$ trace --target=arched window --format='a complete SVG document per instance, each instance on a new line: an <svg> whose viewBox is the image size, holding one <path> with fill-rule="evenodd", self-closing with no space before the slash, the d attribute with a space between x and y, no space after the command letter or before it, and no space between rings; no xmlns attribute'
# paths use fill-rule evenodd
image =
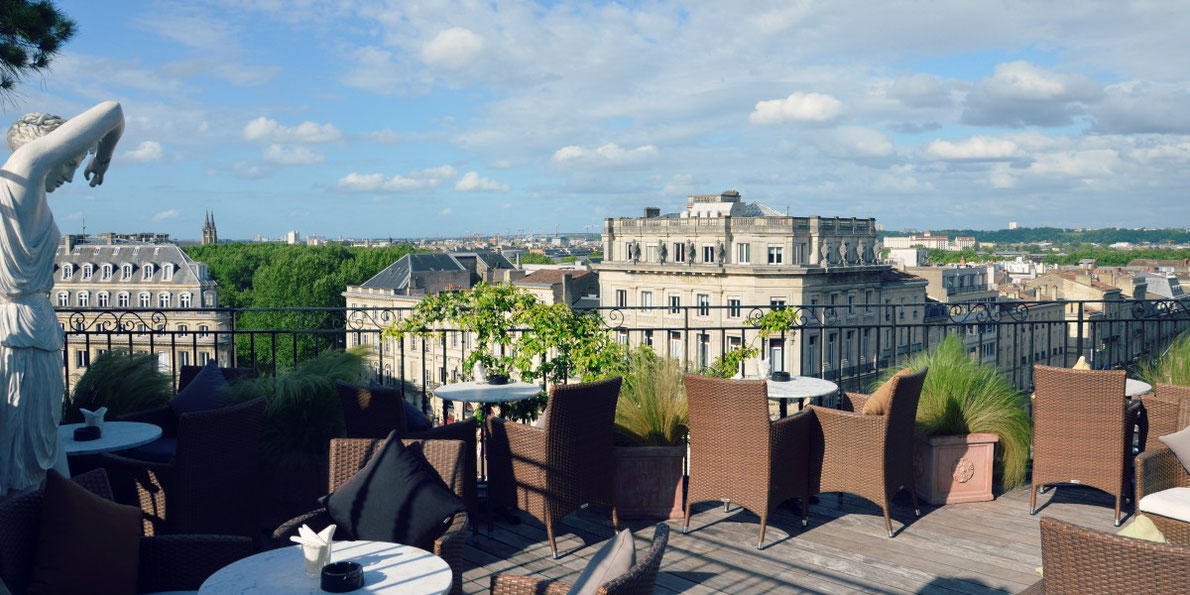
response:
<svg viewBox="0 0 1190 595"><path fill-rule="evenodd" d="M142 269L143 273L142 280L150 280L154 273L154 265L151 263L146 263Z"/></svg>
<svg viewBox="0 0 1190 595"><path fill-rule="evenodd" d="M130 295L126 292L120 292L117 297L117 303L118 307L123 308L129 307L130 299Z"/></svg>
<svg viewBox="0 0 1190 595"><path fill-rule="evenodd" d="M168 263L163 266L163 281L171 281L174 271L174 266L172 263Z"/></svg>
<svg viewBox="0 0 1190 595"><path fill-rule="evenodd" d="M151 295L147 292L143 292L139 294L139 307L143 308L147 308L151 307Z"/></svg>
<svg viewBox="0 0 1190 595"><path fill-rule="evenodd" d="M92 277L94 268L92 264L88 263L82 266L82 280L90 280Z"/></svg>
<svg viewBox="0 0 1190 595"><path fill-rule="evenodd" d="M131 279L133 274L133 266L131 263L122 265L121 281L126 281Z"/></svg>
<svg viewBox="0 0 1190 595"><path fill-rule="evenodd" d="M69 306L69 294L66 292L59 292L57 295L57 305L60 307L65 307Z"/></svg>
<svg viewBox="0 0 1190 595"><path fill-rule="evenodd" d="M158 299L158 307L163 308L167 308L171 307L171 296L168 292L164 292L159 294Z"/></svg>
<svg viewBox="0 0 1190 595"><path fill-rule="evenodd" d="M179 307L184 308L191 308L191 294L187 292L183 292L179 294Z"/></svg>
<svg viewBox="0 0 1190 595"><path fill-rule="evenodd" d="M184 324L182 324L177 327L177 330L179 334L184 336L188 334L188 326Z"/></svg>
<svg viewBox="0 0 1190 595"><path fill-rule="evenodd" d="M102 308L106 308L110 306L110 297L108 292L104 291L97 294L97 306Z"/></svg>
<svg viewBox="0 0 1190 595"><path fill-rule="evenodd" d="M101 269L101 280L106 281L111 279L113 271L113 266L110 264L104 264Z"/></svg>
<svg viewBox="0 0 1190 595"><path fill-rule="evenodd" d="M62 270L62 280L68 280L72 279L74 270L73 264L68 263L63 265Z"/></svg>
<svg viewBox="0 0 1190 595"><path fill-rule="evenodd" d="M79 307L89 307L89 292L85 291L80 291L77 296L78 304Z"/></svg>

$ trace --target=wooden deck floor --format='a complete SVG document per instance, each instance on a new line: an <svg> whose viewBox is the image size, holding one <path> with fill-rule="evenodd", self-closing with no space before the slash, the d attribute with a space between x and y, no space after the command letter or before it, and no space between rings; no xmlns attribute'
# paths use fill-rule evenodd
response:
<svg viewBox="0 0 1190 595"><path fill-rule="evenodd" d="M1040 578L1034 569L1041 564L1038 518L1050 516L1101 530L1113 531L1113 499L1100 491L1082 487L1064 485L1038 496L1039 515L1028 515L1028 488L999 496L995 501L938 507L923 506L921 518L915 518L905 493L893 510L895 538L887 538L878 506L848 494L840 505L834 494L825 495L811 507L810 525L804 529L793 512L783 510L771 519L764 550L757 550L758 517L733 505L729 512L709 503L696 508L689 535L681 534L681 520L669 521L672 530L657 584L657 593L1008 593L1017 593ZM482 521L479 535L468 539L464 592L486 594L490 575L499 573L528 574L573 581L596 549L613 534L607 510L585 510L567 517L560 528L560 560L552 560L542 524L518 512L519 524L498 520L490 537ZM653 523L632 523L639 553L652 537Z"/></svg>

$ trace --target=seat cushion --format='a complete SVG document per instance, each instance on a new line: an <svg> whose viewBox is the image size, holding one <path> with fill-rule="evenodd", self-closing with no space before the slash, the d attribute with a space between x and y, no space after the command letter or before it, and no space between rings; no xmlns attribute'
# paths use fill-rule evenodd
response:
<svg viewBox="0 0 1190 595"><path fill-rule="evenodd" d="M873 392L865 403L862 412L863 414L874 415L883 415L888 412L892 395L892 390L894 378L911 374L913 370L906 368L897 373Z"/></svg>
<svg viewBox="0 0 1190 595"><path fill-rule="evenodd" d="M148 444L125 451L123 454L128 457L146 461L162 463L169 463L173 458L176 452L177 441L177 437L161 438Z"/></svg>
<svg viewBox="0 0 1190 595"><path fill-rule="evenodd" d="M209 360L190 383L180 391L170 400L169 406L178 417L185 413L198 412L221 408L225 403L225 396L224 392L228 384L223 375L218 368L214 360Z"/></svg>
<svg viewBox="0 0 1190 595"><path fill-rule="evenodd" d="M1190 473L1190 426L1179 431L1165 436L1158 437L1158 440L1171 450L1181 463L1188 473Z"/></svg>
<svg viewBox="0 0 1190 595"><path fill-rule="evenodd" d="M613 538L607 541L593 556L568 593L568 595L594 595L600 586L627 573L635 563L635 547L632 534L626 529L621 531Z"/></svg>
<svg viewBox="0 0 1190 595"><path fill-rule="evenodd" d="M1145 495L1138 503L1138 507L1142 512L1175 519L1186 522L1190 522L1190 487L1176 487Z"/></svg>
<svg viewBox="0 0 1190 595"><path fill-rule="evenodd" d="M332 520L353 539L379 540L412 545L432 551L434 541L446 531L454 514L465 511L464 503L444 482L436 471L425 458L419 442L406 447L393 431L388 435L386 443L367 464L332 493L323 498L323 504Z"/></svg>
<svg viewBox="0 0 1190 595"><path fill-rule="evenodd" d="M93 493L51 469L47 475L42 518L36 556L27 591L29 595L63 593L124 594L135 593L137 584L140 537L142 533L141 512L139 508L117 504Z"/></svg>

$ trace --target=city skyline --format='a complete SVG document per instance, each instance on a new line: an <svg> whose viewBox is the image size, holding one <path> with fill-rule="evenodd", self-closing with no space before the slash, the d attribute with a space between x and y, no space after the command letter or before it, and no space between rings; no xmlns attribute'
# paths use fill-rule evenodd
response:
<svg viewBox="0 0 1190 595"><path fill-rule="evenodd" d="M646 205L677 212L688 195L738 189L746 200L798 215L874 217L888 229L1000 229L1012 220L1031 227L1187 227L1190 211L1183 206L1190 152L1190 117L1178 109L1190 90L1183 25L1190 15L1186 7L1104 4L1070 6L961 4L931 7L930 13L898 3L699 6L667 3L589 4L546 3L212 2L57 3L79 26L46 75L26 81L1 109L9 122L27 111L50 111L69 118L102 99L122 101L129 125L102 189L87 188L79 176L49 200L64 234L89 230L160 230L180 239L198 238L206 211L214 211L222 238L275 237L293 229L326 237L455 237L476 232L597 229L604 217L637 217Z"/></svg>

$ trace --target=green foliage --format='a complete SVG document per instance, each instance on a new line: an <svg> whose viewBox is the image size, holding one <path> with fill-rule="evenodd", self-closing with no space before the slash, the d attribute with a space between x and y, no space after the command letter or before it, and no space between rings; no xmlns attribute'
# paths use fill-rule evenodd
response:
<svg viewBox="0 0 1190 595"><path fill-rule="evenodd" d="M688 429L688 410L681 367L676 359L659 358L648 346L640 346L628 354L627 371L624 375L617 407L615 420L617 440L625 443L648 446L681 445Z"/></svg>
<svg viewBox="0 0 1190 595"><path fill-rule="evenodd" d="M173 395L173 382L171 377L160 370L156 356L152 354L132 354L122 350L108 350L96 357L75 385L64 416L64 421L70 423L83 421L79 408L85 408L93 411L101 407L108 407L107 419L131 413L165 406Z"/></svg>
<svg viewBox="0 0 1190 595"><path fill-rule="evenodd" d="M774 307L760 317L749 321L753 326L759 328L761 337L767 337L785 332L791 329L796 325L797 319L797 315L794 309L782 307Z"/></svg>
<svg viewBox="0 0 1190 595"><path fill-rule="evenodd" d="M588 255L588 259L602 259L604 256L602 252L603 251L595 251Z"/></svg>
<svg viewBox="0 0 1190 595"><path fill-rule="evenodd" d="M956 434L991 433L1000 437L996 447L996 464L1002 468L1003 487L1006 491L1024 483L1033 427L1025 408L1026 397L1014 387L994 364L984 364L971 359L960 335L952 333L930 351L919 353L910 358L906 365L916 372L929 366L917 411L916 430L919 437ZM872 386L877 386L892 376L895 370L889 369Z"/></svg>
<svg viewBox="0 0 1190 595"><path fill-rule="evenodd" d="M74 34L76 24L49 1L9 0L0 0L0 94L12 92L16 84L28 73L38 73L49 66L51 59Z"/></svg>
<svg viewBox="0 0 1190 595"><path fill-rule="evenodd" d="M1143 243L1186 243L1190 242L1190 230L1170 228L1158 229L1122 229L1110 228L1090 230L1077 230L1068 228L1038 227L1030 228L1023 227L1015 229L987 230L955 229L931 230L933 235L953 237L958 236L975 237L978 242L986 242L1000 244L1017 244L1047 242L1059 244L1073 243L1077 244L1084 243L1109 244L1118 242ZM920 231L882 232L880 237L908 235Z"/></svg>
<svg viewBox="0 0 1190 595"><path fill-rule="evenodd" d="M366 371L365 357L369 352L368 347L362 346L345 351L328 350L310 359L300 362L294 368L275 374L240 382L230 387L230 401L243 402L262 396L266 397L266 407L262 424L262 455L273 462L326 456L330 438L343 436L345 429L342 410L334 383L338 380L355 383L360 382Z"/></svg>
<svg viewBox="0 0 1190 595"><path fill-rule="evenodd" d="M752 357L756 357L760 352L757 347L749 345L747 347L730 351L719 357L708 367L698 372L705 376L720 378L730 378L736 375L740 369L740 365L748 359Z"/></svg>
<svg viewBox="0 0 1190 595"><path fill-rule="evenodd" d="M988 254L982 254L970 249L958 251L951 251L933 248L928 249L930 262L936 264L953 264L963 262L979 262L988 260Z"/></svg>
<svg viewBox="0 0 1190 595"><path fill-rule="evenodd" d="M1044 257L1043 262L1047 264L1070 265L1076 264L1083 259L1096 259L1099 266L1108 267L1124 266L1134 259L1184 260L1190 257L1190 249L1144 249L1122 250L1084 247L1061 254L1051 254Z"/></svg>
<svg viewBox="0 0 1190 595"><path fill-rule="evenodd" d="M407 245L378 248L347 247L332 245L314 247L273 243L235 243L186 247L190 258L207 263L210 274L219 284L221 306L240 308L345 308L343 293L347 285L361 284L414 249ZM285 366L314 356L329 347L343 344L343 333L337 332L341 327L328 313L294 312L245 312L236 317L237 330L332 330L336 331L319 335L308 334L280 337L277 341L266 334L237 336L237 356L240 361L273 362L275 353L278 365Z"/></svg>
<svg viewBox="0 0 1190 595"><path fill-rule="evenodd" d="M572 255L563 257L558 261L561 263L574 263L578 261L578 257Z"/></svg>
<svg viewBox="0 0 1190 595"><path fill-rule="evenodd" d="M533 252L526 252L519 255L519 262L522 264L555 264L554 260L544 254Z"/></svg>
<svg viewBox="0 0 1190 595"><path fill-rule="evenodd" d="M1185 331L1176 336L1171 343L1159 352L1159 356L1151 357L1141 361L1137 368L1137 375L1146 382L1152 385L1161 383L1190 386L1190 331Z"/></svg>

